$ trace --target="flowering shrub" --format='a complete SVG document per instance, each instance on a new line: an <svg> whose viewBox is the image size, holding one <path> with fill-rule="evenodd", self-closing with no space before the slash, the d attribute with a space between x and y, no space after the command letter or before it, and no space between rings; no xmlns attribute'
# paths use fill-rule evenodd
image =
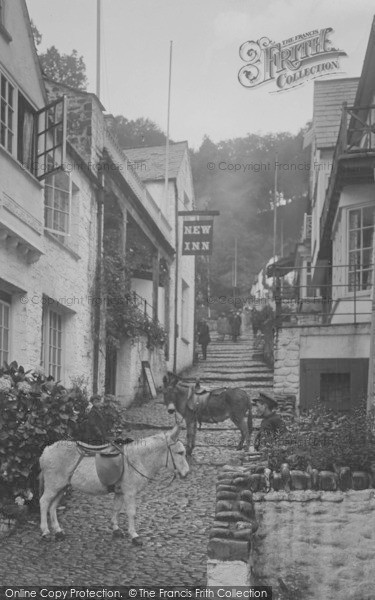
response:
<svg viewBox="0 0 375 600"><path fill-rule="evenodd" d="M45 446L62 439L80 439L83 435L88 405L87 390L80 388L79 383L75 382L72 389L68 391L64 387L45 377L41 371L25 372L23 367L14 362L0 370L0 498L5 499L19 498L29 501L37 491L38 460ZM112 416L108 423L108 430L120 421L121 416L119 408L114 400L109 399L105 404L105 411Z"/></svg>
<svg viewBox="0 0 375 600"><path fill-rule="evenodd" d="M375 460L375 415L373 411L367 414L364 402L348 414L339 414L326 410L320 401L315 406L305 414L289 424L286 431L277 435L273 440L269 440L268 445L263 449L264 457L268 459L269 467L274 470L279 470L282 463L287 462L291 468L300 469L306 469L308 465L320 470L333 470L335 466L347 466L354 470L367 470Z"/></svg>

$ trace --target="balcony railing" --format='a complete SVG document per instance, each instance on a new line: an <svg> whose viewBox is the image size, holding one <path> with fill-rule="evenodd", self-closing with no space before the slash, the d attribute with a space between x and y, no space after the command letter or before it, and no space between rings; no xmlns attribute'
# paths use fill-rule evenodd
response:
<svg viewBox="0 0 375 600"><path fill-rule="evenodd" d="M310 269L305 266L294 269L297 275L297 283L291 286L283 285L282 280L283 267L277 267L280 277L275 279L274 292L274 297L276 308L276 313L279 323L289 321L320 324L330 324L334 318L337 323L348 323L369 322L371 318L371 302L373 281L373 270L372 265L361 266L353 265L338 265L318 266L319 270L325 270L324 283L318 286L313 286L310 281ZM286 267L285 274L291 270Z"/></svg>
<svg viewBox="0 0 375 600"><path fill-rule="evenodd" d="M303 228L302 233L302 241L304 242L310 240L311 240L312 228L312 215L309 215L305 213L304 216Z"/></svg>
<svg viewBox="0 0 375 600"><path fill-rule="evenodd" d="M320 220L320 225L321 239L326 233L326 226L328 214L335 186L339 164L339 159L343 156L347 156L359 154L375 153L375 105L361 106L349 106L344 102L342 108L341 121L336 145L333 157L331 174L329 180L324 204Z"/></svg>

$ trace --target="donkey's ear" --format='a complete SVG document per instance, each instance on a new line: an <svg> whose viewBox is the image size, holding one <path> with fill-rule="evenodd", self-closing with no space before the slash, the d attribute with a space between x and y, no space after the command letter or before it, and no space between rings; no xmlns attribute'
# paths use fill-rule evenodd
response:
<svg viewBox="0 0 375 600"><path fill-rule="evenodd" d="M176 424L170 432L169 436L172 441L177 441L180 431L180 425L176 423Z"/></svg>

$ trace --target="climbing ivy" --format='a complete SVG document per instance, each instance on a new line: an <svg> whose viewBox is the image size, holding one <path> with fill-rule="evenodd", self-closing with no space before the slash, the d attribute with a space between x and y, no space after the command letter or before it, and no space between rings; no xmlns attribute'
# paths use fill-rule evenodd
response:
<svg viewBox="0 0 375 600"><path fill-rule="evenodd" d="M105 249L103 275L103 295L106 301L106 341L108 346L118 348L122 338L127 337L134 340L142 335L146 335L149 349L164 345L166 338L166 333L163 327L148 316L140 307L136 296L131 289L131 279L135 270L143 266L144 262L149 263L149 257L142 258L142 253L133 248L128 252L126 258L119 252L117 244L113 240L106 238L105 243Z"/></svg>

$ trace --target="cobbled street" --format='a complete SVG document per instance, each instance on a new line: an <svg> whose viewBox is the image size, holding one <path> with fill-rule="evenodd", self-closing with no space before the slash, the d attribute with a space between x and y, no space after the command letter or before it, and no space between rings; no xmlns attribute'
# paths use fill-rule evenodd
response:
<svg viewBox="0 0 375 600"><path fill-rule="evenodd" d="M219 466L230 463L239 465L245 454L235 450L240 435L229 420L222 424L202 426L202 430L197 432L197 442L188 477L184 480L176 480L169 485L171 475L165 471L160 473L157 482L150 482L138 497L137 528L144 543L143 547L134 547L126 534L123 539L112 539L110 522L112 497L90 497L76 492L65 502L66 508L59 511L59 519L68 537L62 541L42 542L36 517L32 518L5 541L0 549L0 583L8 585L186 585L205 585L208 535L214 516L215 485ZM239 386L245 388L252 397L256 397L258 390L270 388L273 374L257 358L253 358L253 337L249 334L235 343L229 341L219 342L214 339L208 350L207 361L202 362L186 375L191 380L198 376L205 387ZM127 409L128 435L134 438L152 435L173 426L174 418L168 415L161 399ZM126 533L126 515L121 514L122 526ZM180 438L185 441L184 429Z"/></svg>

